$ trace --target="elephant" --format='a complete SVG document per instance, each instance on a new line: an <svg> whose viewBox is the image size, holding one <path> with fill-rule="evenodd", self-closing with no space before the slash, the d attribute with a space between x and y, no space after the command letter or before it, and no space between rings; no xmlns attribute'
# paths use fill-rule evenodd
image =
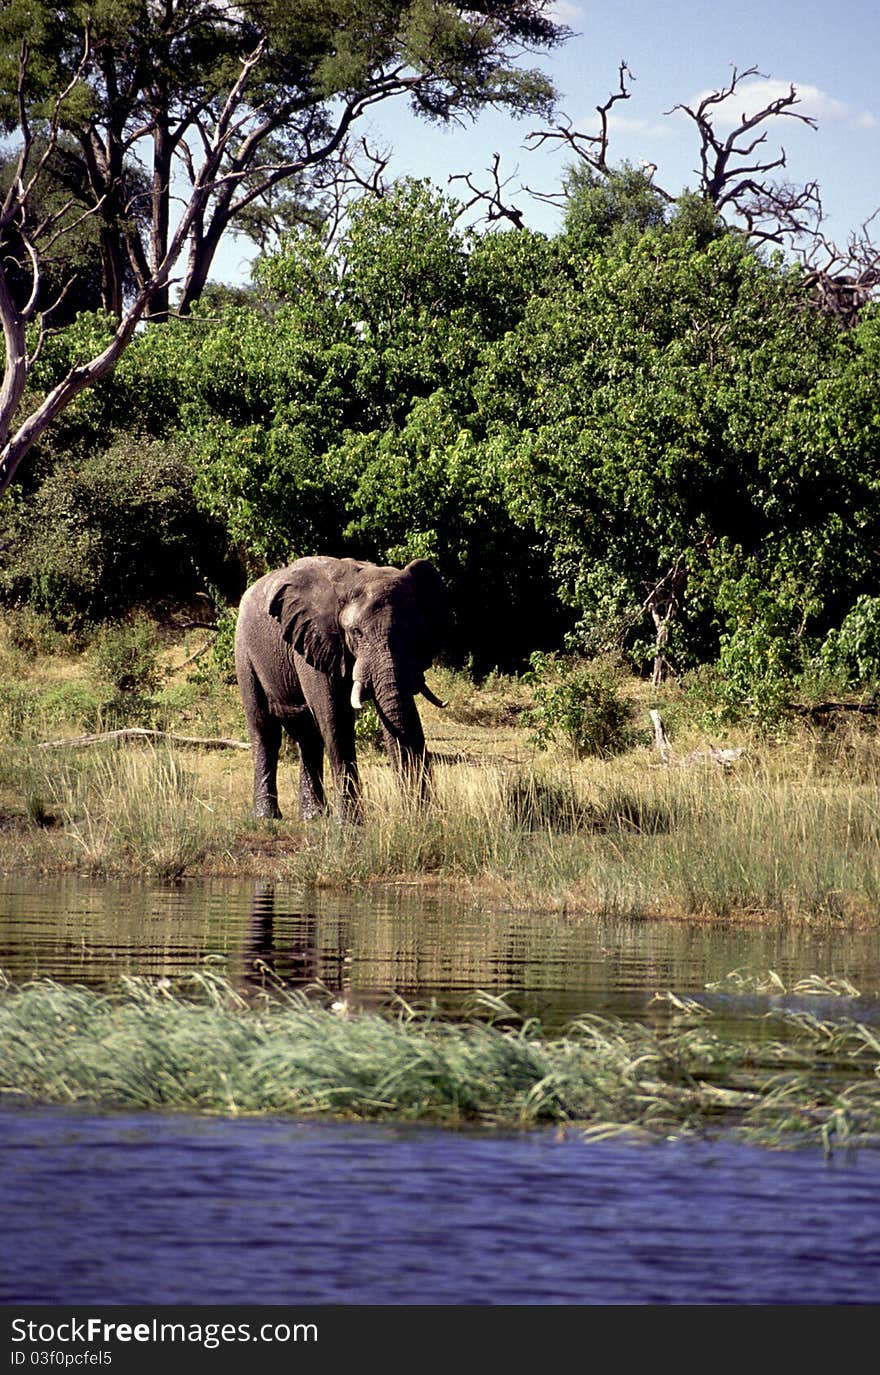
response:
<svg viewBox="0 0 880 1375"><path fill-rule="evenodd" d="M255 816L280 819L276 774L283 730L296 742L300 755L299 816L305 820L326 811L323 777L324 753L329 759L338 814L345 820L361 821L362 807L355 743L355 713L370 696L374 699L390 761L401 786L425 799L428 762L423 729L414 698L420 693L437 706L445 705L426 687L424 675L437 650L445 616L446 597L443 582L431 562L418 558L401 569L345 558L312 555L263 576L245 592L240 605L235 634L236 672L253 753Z"/></svg>

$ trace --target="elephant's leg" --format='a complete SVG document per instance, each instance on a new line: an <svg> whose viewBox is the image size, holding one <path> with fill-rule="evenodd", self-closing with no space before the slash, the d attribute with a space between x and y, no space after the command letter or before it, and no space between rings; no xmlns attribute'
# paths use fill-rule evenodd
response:
<svg viewBox="0 0 880 1375"><path fill-rule="evenodd" d="M245 656L236 656L236 672L246 718L253 761L253 817L280 818L282 813L278 809L278 753L281 748L281 720L272 715L260 680Z"/></svg>
<svg viewBox="0 0 880 1375"><path fill-rule="evenodd" d="M280 818L277 790L277 770L282 732L281 721L271 712L265 691L248 655L236 644L236 671L247 723L248 734L252 752L253 774L253 808L255 817L275 819Z"/></svg>
<svg viewBox="0 0 880 1375"><path fill-rule="evenodd" d="M267 715L261 722L258 729L251 731L254 774L254 815L259 818L280 819L281 815L278 803L277 780L277 770L282 734L281 721Z"/></svg>
<svg viewBox="0 0 880 1375"><path fill-rule="evenodd" d="M337 810L342 819L359 822L362 818L360 781L356 761L354 714L350 701L351 683L347 677L336 680L314 668L299 656L295 655L298 676L310 715L312 727L322 741L332 776ZM297 737L301 742L308 737L298 729Z"/></svg>
<svg viewBox="0 0 880 1375"><path fill-rule="evenodd" d="M298 722L295 730L288 726L288 732L298 745L300 758L299 801L299 815L302 820L312 819L327 810L323 781L324 747L320 732L311 717L304 718Z"/></svg>
<svg viewBox="0 0 880 1375"><path fill-rule="evenodd" d="M341 819L359 824L363 821L361 786L356 758L354 714L349 704L346 702L338 706L335 716L335 729L326 741L327 754L333 780L337 809Z"/></svg>

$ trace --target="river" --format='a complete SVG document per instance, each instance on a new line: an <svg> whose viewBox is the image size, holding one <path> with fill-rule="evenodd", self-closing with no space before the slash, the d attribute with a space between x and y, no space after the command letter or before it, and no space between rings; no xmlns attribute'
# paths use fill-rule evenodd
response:
<svg viewBox="0 0 880 1375"><path fill-rule="evenodd" d="M576 1130L511 1133L258 1119L242 1120L7 1106L0 1112L0 1160L4 1201L4 1245L0 1250L0 1298L4 1303L233 1304L872 1304L880 1299L880 1158L876 1152L769 1151L728 1141L586 1142ZM275 979L302 986L317 982L357 1003L379 1005L394 993L457 1011L477 989L503 994L553 1028L585 1010L649 1021L669 1014L654 995L668 990L709 1001L722 1021L788 1003L791 993L737 992L726 977L733 971L774 971L787 989L809 974L847 978L862 995L858 1000L820 995L800 1002L824 1017L854 1015L880 1022L880 951L874 935L826 927L703 926L481 912L407 890L349 898L253 884L190 884L173 889L8 880L0 882L0 965L16 983L36 975L100 986L127 972L170 977L210 959L238 984Z"/></svg>

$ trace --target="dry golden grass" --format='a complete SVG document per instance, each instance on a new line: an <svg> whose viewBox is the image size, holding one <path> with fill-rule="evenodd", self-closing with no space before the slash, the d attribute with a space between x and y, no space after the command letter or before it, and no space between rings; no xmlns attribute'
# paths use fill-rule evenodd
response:
<svg viewBox="0 0 880 1375"><path fill-rule="evenodd" d="M572 760L563 753L538 753L520 719L530 693L523 683L498 677L477 689L460 675L437 669L430 677L435 690L451 703L445 712L424 704L422 715L434 763L432 804L420 813L399 796L384 755L362 752L366 824L354 829L331 819L302 825L296 818L297 763L291 751L281 761L282 823L255 822L250 818L251 762L245 750L208 751L137 745L76 750L40 750L33 735L45 720L35 711L16 737L16 702L5 712L6 738L0 749L0 864L4 870L126 873L165 879L189 875L256 875L330 885L402 882L449 886L485 903L539 909L685 917L703 920L824 920L873 923L880 914L880 737L874 727L850 718L830 734L801 726L776 743L741 731L712 741L686 716L682 699L668 694L673 753L667 765L647 743L613 760ZM234 687L190 684L185 666L164 694L162 724L183 733L243 736L242 714ZM0 641L0 668L16 662L26 688L37 695L49 679L42 658L25 665L21 651ZM709 745L735 745L745 751L728 769L709 758ZM650 740L648 686L632 684L645 740ZM73 683L84 665L61 658L54 669ZM58 738L78 733L76 723L50 720ZM73 697L46 693L58 712Z"/></svg>

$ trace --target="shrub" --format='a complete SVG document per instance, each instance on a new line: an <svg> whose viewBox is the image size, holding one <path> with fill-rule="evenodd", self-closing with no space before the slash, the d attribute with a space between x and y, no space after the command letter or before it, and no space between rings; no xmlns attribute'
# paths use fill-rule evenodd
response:
<svg viewBox="0 0 880 1375"><path fill-rule="evenodd" d="M0 570L0 593L9 602L28 606L60 630L77 630L86 624L122 614L141 602L163 596L180 597L197 587L202 571L216 564L217 532L196 509L191 466L180 448L129 434L105 451L93 453L79 463L64 462L52 470L31 497L16 504L5 528L6 548Z"/></svg>
<svg viewBox="0 0 880 1375"><path fill-rule="evenodd" d="M618 670L609 663L598 660L589 665L562 666L555 656L537 653L531 656L529 679L534 684L534 705L524 716L525 723L533 729L532 739L539 749L546 749L554 742L561 741L578 759L589 756L608 757L622 752L633 744L632 702L621 694Z"/></svg>
<svg viewBox="0 0 880 1375"><path fill-rule="evenodd" d="M217 632L211 650L210 658L213 668L222 681L232 684L236 679L234 648L234 641L238 612L237 607L224 607L217 613L216 626Z"/></svg>
<svg viewBox="0 0 880 1375"><path fill-rule="evenodd" d="M0 737L9 740L27 740L70 731L81 733L97 730L101 725L105 704L100 694L84 684L75 681L54 683L42 688L26 683L6 680L0 682Z"/></svg>
<svg viewBox="0 0 880 1375"><path fill-rule="evenodd" d="M10 646L28 660L34 660L41 655L57 653L63 643L62 639L46 617L42 616L28 606L8 609L3 618L7 640Z"/></svg>
<svg viewBox="0 0 880 1375"><path fill-rule="evenodd" d="M383 745L383 735L381 725L373 703L369 700L355 716L355 736L358 747L369 749L381 749Z"/></svg>
<svg viewBox="0 0 880 1375"><path fill-rule="evenodd" d="M160 644L156 627L145 615L139 615L131 621L106 625L95 635L93 652L96 671L101 680L108 683L122 694L152 692L160 685L163 675L158 660Z"/></svg>
<svg viewBox="0 0 880 1375"><path fill-rule="evenodd" d="M837 673L850 688L880 680L880 597L860 596L843 620L839 630L830 632L823 645L819 656L822 667Z"/></svg>

